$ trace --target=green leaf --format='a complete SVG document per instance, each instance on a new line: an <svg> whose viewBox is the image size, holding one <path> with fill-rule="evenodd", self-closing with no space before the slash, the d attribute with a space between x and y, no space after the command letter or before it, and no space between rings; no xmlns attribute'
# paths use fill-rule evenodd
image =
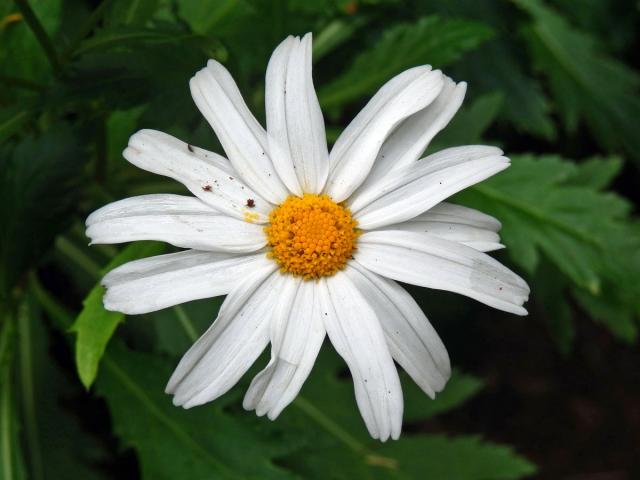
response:
<svg viewBox="0 0 640 480"><path fill-rule="evenodd" d="M502 236L514 261L533 273L538 264L538 250L542 251L568 276L579 286L594 293L600 289L600 279L597 271L598 259L605 250L605 232L613 222L627 214L629 206L622 198L599 193L595 189L566 185L578 167L567 161L555 156L518 156L512 158L512 165L508 170L460 195L460 199L494 215L503 222Z"/></svg>
<svg viewBox="0 0 640 480"><path fill-rule="evenodd" d="M83 429L74 411L67 406L68 399L78 394L79 385L60 369L55 359L50 354L50 343L39 307L29 300L29 308L22 317L19 324L20 348L20 358L21 410L26 440L26 459L31 473L29 478L40 480L56 480L70 477L91 480L106 478L96 466L105 459L105 453L100 447L96 438Z"/></svg>
<svg viewBox="0 0 640 480"><path fill-rule="evenodd" d="M373 47L357 56L352 65L340 76L319 90L319 98L323 108L335 108L373 92L392 77L409 67L427 63L439 68L457 60L465 52L473 49L492 35L492 30L484 24L470 21L443 19L439 17L431 16L423 18L414 24L397 25L385 31L381 39L375 43Z"/></svg>
<svg viewBox="0 0 640 480"><path fill-rule="evenodd" d="M601 190L607 187L620 172L623 166L623 161L618 157L593 157L579 164L579 168L567 179L567 183L570 184L589 187L597 190Z"/></svg>
<svg viewBox="0 0 640 480"><path fill-rule="evenodd" d="M519 478L534 471L533 466L504 447L482 442L473 436L450 439L438 436L404 432L399 440L382 444L369 438L356 407L351 377L344 374L345 365L332 349L324 348L310 377L296 400L283 413L278 420L299 439L300 450L282 460L282 464L287 465L305 478L326 478L326 458L332 458L331 479L371 478L409 479L418 478L454 479ZM405 398L405 422L423 420L456 407L476 393L483 384L476 378L456 372L437 400L432 401L404 375L403 390ZM463 457L466 462L458 462Z"/></svg>
<svg viewBox="0 0 640 480"><path fill-rule="evenodd" d="M638 96L640 77L637 72L605 53L594 37L573 27L560 15L539 0L513 0L534 20L525 32L536 67L548 80L555 99L560 108L566 128L571 132L575 129L580 119L584 119L599 142L604 148L612 150L623 148L640 165L640 138L635 127L636 120L640 115L640 100Z"/></svg>
<svg viewBox="0 0 640 480"><path fill-rule="evenodd" d="M536 472L535 466L525 459L514 454L511 448L483 442L479 437L469 436L454 438L438 435L408 437L399 442L392 442L384 446L382 450L385 454L394 456L407 474L407 478L427 478L435 480L477 480L486 479L507 480L518 479Z"/></svg>
<svg viewBox="0 0 640 480"><path fill-rule="evenodd" d="M551 114L551 103L543 89L539 79L532 75L529 69L528 60L522 53L523 47L517 38L516 16L513 8L506 2L495 1L487 2L479 2L471 0L459 0L454 2L447 0L424 0L416 4L417 12L425 14L438 14L466 18L485 23L495 30L495 36L465 56L464 61L458 62L450 73L454 78L468 81L470 91L473 95L500 92L504 97L500 120L515 126L518 131L549 139L555 138L556 130Z"/></svg>
<svg viewBox="0 0 640 480"><path fill-rule="evenodd" d="M14 147L7 144L0 146L0 216L2 223L0 234L0 298L12 288L26 270L37 264L41 257L50 247L55 236L65 228L72 218L79 192L78 183L82 175L79 171L82 158L82 152L70 128L61 123L43 135L26 137Z"/></svg>
<svg viewBox="0 0 640 480"><path fill-rule="evenodd" d="M640 294L638 283L630 280L638 277L640 270L640 238L637 234L638 226L629 220L630 205L625 199L612 193L604 193L600 191L619 169L620 165L617 159L593 159L580 166L556 156L513 156L511 167L497 176L458 195L461 202L494 215L503 222L502 238L513 261L533 273L539 265L541 253L577 287L577 297L594 318L602 320L620 338L631 340L635 337L637 329L633 319L638 315L637 299Z"/></svg>
<svg viewBox="0 0 640 480"><path fill-rule="evenodd" d="M224 411L219 402L201 408L186 410L173 406L169 396L163 392L172 367L168 362L158 357L130 351L120 345L114 344L110 348L103 361L104 366L97 382L97 392L105 398L111 412L114 429L124 446L134 448L138 454L142 478L155 480L180 478L201 479L209 478L230 479L278 479L297 478L274 464L273 458L291 450L293 438L283 438L283 433L273 428L257 427L255 419L244 412L237 418Z"/></svg>
<svg viewBox="0 0 640 480"><path fill-rule="evenodd" d="M118 312L107 311L104 307L102 301L104 293L104 288L99 282L90 292L83 302L83 308L70 330L77 334L75 348L75 358L78 374L84 386L89 389L96 377L100 361L104 353L105 349L117 326L124 321L125 315ZM102 275L122 264L140 258L160 254L164 249L164 245L156 242L136 242L123 249L105 268Z"/></svg>
<svg viewBox="0 0 640 480"><path fill-rule="evenodd" d="M504 99L503 95L498 92L488 94L485 94L478 97L468 106L461 109L455 116L445 130L438 134L432 145L429 146L428 152L435 152L448 147L457 146L466 144L470 145L482 142L484 132L488 129L495 120L503 107Z"/></svg>
<svg viewBox="0 0 640 480"><path fill-rule="evenodd" d="M435 400L430 400L408 376L403 375L402 382L405 401L405 410L404 414L405 422L410 421L423 420L434 417L439 414L452 410L461 405L474 396L483 388L483 382L479 379L471 375L463 373L454 369L445 389L436 396Z"/></svg>
<svg viewBox="0 0 640 480"><path fill-rule="evenodd" d="M542 261L533 281L535 292L534 298L536 313L546 321L550 333L559 351L566 355L570 353L575 336L575 327L570 304L567 300L567 291L570 283L566 276L562 275L557 269L547 261Z"/></svg>
<svg viewBox="0 0 640 480"><path fill-rule="evenodd" d="M604 279L602 291L597 295L575 289L573 293L579 304L588 311L594 320L600 322L621 340L631 343L637 340L640 315L640 265L640 224L637 220L621 225L617 225L606 232L609 241L607 246L608 252L614 252L603 257L602 272Z"/></svg>
<svg viewBox="0 0 640 480"><path fill-rule="evenodd" d="M510 122L519 131L529 133L536 136L548 139L554 139L556 135L556 129L551 116L551 103L543 89L539 79L534 77L525 70L526 65L522 60L521 47L508 37L506 33L501 32L501 36L485 44L465 57L465 61L456 65L456 71L459 77L468 81L471 88L475 91L490 93L498 91L503 94L504 98L500 120ZM502 21L502 25L513 22L510 17ZM486 72L489 64L491 69L489 74Z"/></svg>

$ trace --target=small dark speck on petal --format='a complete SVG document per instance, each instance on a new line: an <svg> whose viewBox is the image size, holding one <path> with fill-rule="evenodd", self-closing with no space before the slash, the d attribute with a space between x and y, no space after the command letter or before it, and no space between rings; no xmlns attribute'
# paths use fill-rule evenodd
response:
<svg viewBox="0 0 640 480"><path fill-rule="evenodd" d="M193 153L194 151L193 147L191 146L193 145L187 144L188 150Z"/></svg>

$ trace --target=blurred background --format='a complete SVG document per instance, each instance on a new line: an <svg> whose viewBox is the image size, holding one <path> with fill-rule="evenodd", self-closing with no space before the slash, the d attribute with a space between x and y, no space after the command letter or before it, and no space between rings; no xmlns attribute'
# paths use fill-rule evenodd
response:
<svg viewBox="0 0 640 480"><path fill-rule="evenodd" d="M639 3L622 0L405 1L387 0L0 0L0 479L358 479L362 478L626 480L640 478L640 224L637 218L640 183L640 111L638 61ZM254 370L234 389L215 403L188 411L173 407L163 387L179 357L214 318L222 299L200 301L148 315L131 317L104 311L99 280L106 271L128 260L170 251L167 246L146 241L126 246L87 246L83 221L92 210L114 200L145 193L183 192L180 184L136 169L120 156L129 136L141 128L158 129L205 148L224 153L190 98L187 80L212 57L229 68L255 115L264 121L264 74L270 52L286 35L314 32L314 77L331 143L382 83L408 67L428 63L470 86L462 110L429 149L480 142L502 147L512 159L512 168L452 199L500 218L505 249L495 256L528 279L532 290L528 317L507 315L457 295L409 288L446 343L455 371L445 391L433 402L403 376L406 411L402 440L380 444L370 439L357 412L348 373L328 342L299 398L274 423L241 410L241 398Z"/></svg>

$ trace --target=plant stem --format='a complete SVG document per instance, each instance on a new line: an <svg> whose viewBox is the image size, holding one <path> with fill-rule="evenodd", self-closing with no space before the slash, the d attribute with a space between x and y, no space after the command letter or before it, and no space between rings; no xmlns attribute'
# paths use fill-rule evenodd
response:
<svg viewBox="0 0 640 480"><path fill-rule="evenodd" d="M367 449L356 439L320 411L303 397L299 395L292 403L314 420L326 430L355 452L361 454L365 454Z"/></svg>
<svg viewBox="0 0 640 480"><path fill-rule="evenodd" d="M25 298L19 308L18 313L19 348L20 356L20 365L23 412L26 430L26 434L29 451L29 461L31 465L31 475L34 480L39 480L43 478L43 469L40 444L38 435L33 376L32 359L31 318L28 298Z"/></svg>
<svg viewBox="0 0 640 480"><path fill-rule="evenodd" d="M2 448L0 452L0 462L2 465L2 472L3 478L13 479L13 458L10 446L11 444L11 426L12 422L11 407L10 370L7 364L0 372L0 399L0 444Z"/></svg>
<svg viewBox="0 0 640 480"><path fill-rule="evenodd" d="M56 50L49 36L33 11L27 0L15 0L15 4L20 11L24 19L36 37L47 57L55 74L58 75L62 72L60 61Z"/></svg>
<svg viewBox="0 0 640 480"><path fill-rule="evenodd" d="M2 478L10 479L14 478L14 456L11 448L13 444L12 439L12 428L13 423L11 389L11 354L10 350L11 346L11 337L13 334L14 325L12 316L6 316L2 323L3 327L0 333L0 440L0 462Z"/></svg>
<svg viewBox="0 0 640 480"><path fill-rule="evenodd" d="M60 304L50 292L44 288L36 274L34 272L30 272L28 277L29 281L30 291L40 306L47 314L59 329L64 332L73 324L74 318L73 314L67 310L64 306Z"/></svg>
<svg viewBox="0 0 640 480"><path fill-rule="evenodd" d="M56 249L75 263L93 278L100 278L101 274L101 269L98 264L64 236L61 236L56 239L55 245Z"/></svg>
<svg viewBox="0 0 640 480"><path fill-rule="evenodd" d="M193 342L197 340L198 336L197 332L184 308L180 305L175 305L173 309L188 338Z"/></svg>

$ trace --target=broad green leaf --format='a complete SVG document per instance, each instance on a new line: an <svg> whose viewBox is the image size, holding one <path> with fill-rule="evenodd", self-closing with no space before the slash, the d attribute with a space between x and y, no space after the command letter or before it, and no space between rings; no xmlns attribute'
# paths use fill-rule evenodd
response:
<svg viewBox="0 0 640 480"><path fill-rule="evenodd" d="M82 152L70 127L62 123L40 136L27 136L15 146L0 145L0 216L2 223L0 236L0 298L7 293L27 270L37 264L44 253L51 247L54 237L69 224L80 192L78 185L82 175L79 167L82 163Z"/></svg>
<svg viewBox="0 0 640 480"><path fill-rule="evenodd" d="M433 401L407 376L403 374L402 378L403 392L405 400L405 407L404 418L406 422L428 419L456 408L477 394L483 388L483 382L476 377L466 374L454 369L452 375L443 391L438 394Z"/></svg>
<svg viewBox="0 0 640 480"><path fill-rule="evenodd" d="M97 382L97 391L106 401L110 409L115 432L124 446L134 448L138 456L142 478L156 480L181 478L198 479L214 478L218 479L279 479L298 478L274 463L274 458L295 448L294 440L277 429L257 427L255 419L243 412L236 417L223 410L219 402L200 408L186 410L173 406L170 397L163 392L173 365L157 356L133 352L118 344L113 344L103 360L103 367Z"/></svg>
<svg viewBox="0 0 640 480"><path fill-rule="evenodd" d="M439 17L432 16L423 18L414 24L402 24L389 28L378 41L374 43L372 48L358 55L351 66L340 76L319 90L319 98L323 108L332 108L339 107L350 101L356 100L363 96L371 94L385 82L395 75L410 67L426 63L439 67L452 63L461 57L463 53L473 49L492 35L491 29L483 24L470 21L444 19Z"/></svg>
<svg viewBox="0 0 640 480"><path fill-rule="evenodd" d="M478 480L485 479L508 480L518 479L534 474L537 470L532 463L522 457L516 455L510 447L483 442L480 438L474 436L450 437L439 435L426 435L424 436L409 436L401 441L385 444L381 450L386 454L397 458L398 464L406 473L408 478L426 478L434 480Z"/></svg>
<svg viewBox="0 0 640 480"><path fill-rule="evenodd" d="M628 214L629 206L622 198L600 193L594 189L565 185L579 167L555 156L513 156L511 167L499 175L461 194L460 199L494 215L503 222L502 236L514 261L533 273L538 264L538 251L543 251L554 263L580 287L595 293L600 290L600 278L598 274L598 259L605 251L606 232L611 224Z"/></svg>
<svg viewBox="0 0 640 480"><path fill-rule="evenodd" d="M565 355L569 354L572 348L575 335L575 328L571 305L567 300L567 293L571 282L548 261L543 261L537 271L532 284L535 291L532 308L535 309L535 314L546 321L549 331L559 351Z"/></svg>
<svg viewBox="0 0 640 480"><path fill-rule="evenodd" d="M501 174L458 195L459 202L478 208L499 218L503 224L502 237L512 260L532 273L537 269L541 252L578 288L577 292L582 304L597 318L601 319L617 335L630 341L635 337L636 327L633 319L638 315L637 299L640 294L637 282L628 280L638 275L640 264L640 237L633 231L638 229L629 219L630 204L624 199L612 193L604 193L600 190L619 168L618 160L593 159L580 166L556 156L525 156L512 156L512 166Z"/></svg>
<svg viewBox="0 0 640 480"><path fill-rule="evenodd" d="M568 178L567 183L572 185L588 187L598 190L602 190L608 186L620 172L623 166L623 160L617 157L593 157L581 163L574 173Z"/></svg>
<svg viewBox="0 0 640 480"><path fill-rule="evenodd" d="M452 479L520 478L534 471L531 464L504 447L482 442L474 437L462 437L451 439L430 435L405 432L398 441L391 441L383 444L371 439L365 429L356 407L351 377L344 374L344 363L331 348L324 348L311 375L297 399L283 413L276 422L281 422L300 439L300 451L281 461L306 478L325 478L328 473L332 479L370 478L391 479L435 478ZM455 372L450 382L437 400L431 400L403 375L403 389L405 400L405 422L423 420L456 407L475 394L481 386L481 382L473 377ZM332 468L327 472L326 458L332 458ZM458 454L456 462L451 460Z"/></svg>
<svg viewBox="0 0 640 480"><path fill-rule="evenodd" d="M514 0L533 20L531 26L526 29L526 35L536 67L548 80L555 99L560 108L566 128L572 132L581 119L585 121L603 148L613 150L623 148L635 161L640 162L640 138L635 127L636 120L640 115L640 101L637 94L640 83L640 75L626 65L605 53L594 37L573 27L561 16L539 0Z"/></svg>
<svg viewBox="0 0 640 480"><path fill-rule="evenodd" d="M556 135L556 128L551 116L552 104L545 93L539 80L526 70L527 64L523 62L521 48L504 32L499 32L500 37L490 41L465 57L464 61L457 64L455 72L460 78L469 82L470 90L482 92L500 92L504 97L500 120L509 122L519 131L548 139L554 139ZM511 23L511 18L502 20L502 22Z"/></svg>
<svg viewBox="0 0 640 480"><path fill-rule="evenodd" d="M478 144L482 142L484 132L493 123L503 107L504 99L502 94L498 92L489 94L485 94L478 97L471 103L461 109L455 116L447 127L442 132L438 134L433 143L428 150L429 153L438 151L445 148L454 146Z"/></svg>
<svg viewBox="0 0 640 480"><path fill-rule="evenodd" d="M608 253L602 259L602 273L604 277L603 288L599 295L594 295L589 292L574 290L574 296L582 307L587 310L594 320L601 323L619 338L630 343L637 340L640 321L640 271L640 223L636 220L615 227L606 232L609 240L607 247Z"/></svg>
<svg viewBox="0 0 640 480"><path fill-rule="evenodd" d="M56 360L51 356L50 339L38 307L29 300L29 308L22 317L19 324L20 392L21 412L26 461L30 474L29 478L43 480L57 480L71 477L94 480L107 478L97 466L105 460L105 452L100 448L97 438L82 428L78 418L71 409L66 406L64 401L78 394L79 385L61 370Z"/></svg>
<svg viewBox="0 0 640 480"><path fill-rule="evenodd" d="M416 5L419 14L434 14L459 18L466 18L485 23L495 31L494 37L469 53L448 72L454 79L467 81L469 85L469 92L474 95L498 92L505 96L499 120L515 126L518 131L549 139L555 138L556 131L551 114L552 105L543 89L539 80L529 71L527 59L522 53L523 47L517 37L518 33L516 25L517 16L514 8L506 2L494 1L457 0L453 2L449 0L423 0Z"/></svg>
<svg viewBox="0 0 640 480"><path fill-rule="evenodd" d="M104 293L104 288L99 282L89 293L83 302L83 308L70 330L76 333L75 354L76 367L80 378L84 386L88 389L95 379L98 371L100 361L104 353L105 349L117 326L124 321L125 315L118 312L107 311L104 307L102 301ZM136 242L126 247L107 265L102 273L103 275L118 266L129 261L161 253L164 249L163 244L152 242Z"/></svg>

